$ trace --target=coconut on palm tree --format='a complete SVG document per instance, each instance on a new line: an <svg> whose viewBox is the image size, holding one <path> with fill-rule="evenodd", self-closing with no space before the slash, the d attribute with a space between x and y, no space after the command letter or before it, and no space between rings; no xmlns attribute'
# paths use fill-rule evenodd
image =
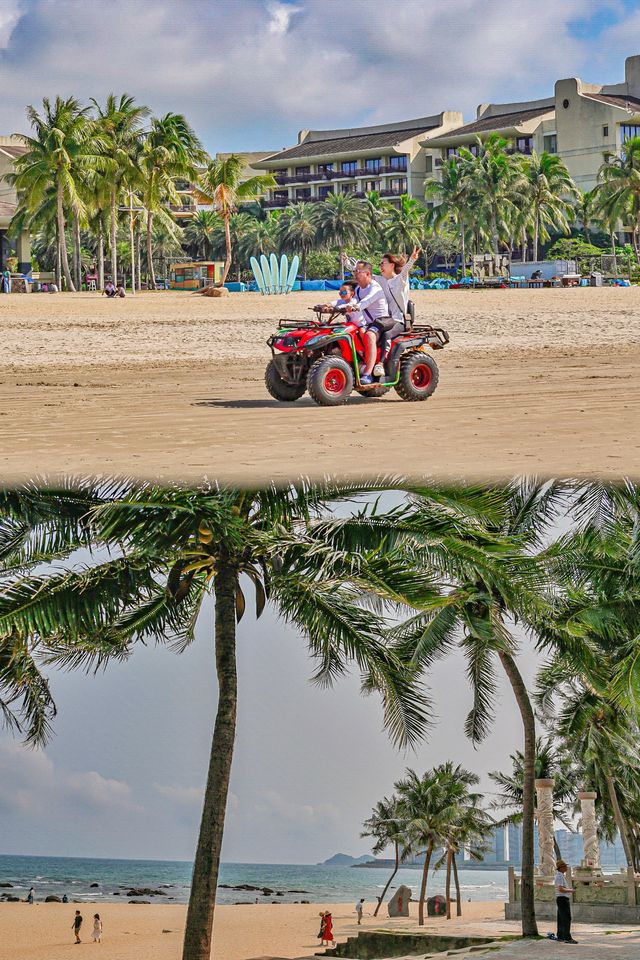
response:
<svg viewBox="0 0 640 960"><path fill-rule="evenodd" d="M218 685L218 703L184 939L184 960L210 960L218 873L235 737L237 705L236 625L245 612L247 588L253 588L258 617L268 603L303 634L316 667L314 681L328 686L354 666L361 673L364 690L381 694L387 730L398 743L415 743L426 722L423 700L406 665L383 639L380 604L396 600L411 583L394 555L382 549L358 554L333 549L323 538L323 516L331 503L342 501L348 492L335 485L271 488L255 491L211 488L187 489L117 481L86 481L77 487L38 490L32 487L0 492L0 540L3 552L0 574L0 664L18 650L4 684L3 699L22 696L20 663L31 669L34 651L52 664L91 669L115 659L126 660L135 644L153 638L181 650L194 641L197 619L210 616L203 605L213 597L215 614L208 631L213 638ZM31 737L41 737L48 699L35 678L21 710L27 723L35 716ZM81 568L71 560L84 547L87 560Z"/></svg>
<svg viewBox="0 0 640 960"><path fill-rule="evenodd" d="M210 161L199 180L199 186L205 196L209 198L223 222L225 237L225 260L221 282L223 286L231 267L233 252L230 224L232 215L236 212L239 204L249 202L256 199L268 189L277 185L272 174L244 177L245 161L241 156L235 154L221 160L215 159Z"/></svg>

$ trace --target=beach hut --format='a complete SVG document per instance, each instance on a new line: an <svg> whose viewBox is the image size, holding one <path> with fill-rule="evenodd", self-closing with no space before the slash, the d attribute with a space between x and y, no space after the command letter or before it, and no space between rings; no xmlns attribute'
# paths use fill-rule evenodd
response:
<svg viewBox="0 0 640 960"><path fill-rule="evenodd" d="M224 261L195 261L170 264L170 289L185 290L196 290L206 285L219 283L223 275Z"/></svg>

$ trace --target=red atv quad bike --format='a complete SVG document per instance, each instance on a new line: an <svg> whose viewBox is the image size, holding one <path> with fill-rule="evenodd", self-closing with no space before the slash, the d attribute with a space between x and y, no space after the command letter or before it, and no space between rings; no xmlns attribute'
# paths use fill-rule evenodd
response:
<svg viewBox="0 0 640 960"><path fill-rule="evenodd" d="M424 401L435 392L439 377L438 366L428 350L442 349L449 341L449 334L443 329L414 323L414 304L409 302L409 316L405 322L405 331L393 339L386 365L386 374L369 385L361 383L360 375L365 356L364 344L361 330L338 310L327 311L320 307L311 308L317 315L317 319L306 322L282 322L280 328L267 342L272 352L272 358L266 368L265 379L267 389L273 398L284 402L297 400L307 391L319 405L334 406L344 404L353 390L365 397L381 397L393 387L402 399L408 401ZM379 348L376 360L381 360Z"/></svg>

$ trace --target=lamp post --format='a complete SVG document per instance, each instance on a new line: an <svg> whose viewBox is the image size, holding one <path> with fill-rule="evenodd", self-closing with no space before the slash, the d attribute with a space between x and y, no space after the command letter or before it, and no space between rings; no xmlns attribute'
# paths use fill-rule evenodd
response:
<svg viewBox="0 0 640 960"><path fill-rule="evenodd" d="M144 207L133 207L133 193L130 189L129 194L129 206L120 206L118 209L125 212L129 212L130 216L130 238L131 260L131 293L135 296L135 254L134 231L134 213L139 212L144 212Z"/></svg>

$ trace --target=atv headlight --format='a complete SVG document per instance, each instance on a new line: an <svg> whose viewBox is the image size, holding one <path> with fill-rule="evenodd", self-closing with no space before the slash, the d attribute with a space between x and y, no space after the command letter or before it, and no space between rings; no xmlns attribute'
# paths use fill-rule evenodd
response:
<svg viewBox="0 0 640 960"><path fill-rule="evenodd" d="M284 337L275 342L275 346L281 348L290 348L296 346L300 338L296 336L290 335L285 335Z"/></svg>

